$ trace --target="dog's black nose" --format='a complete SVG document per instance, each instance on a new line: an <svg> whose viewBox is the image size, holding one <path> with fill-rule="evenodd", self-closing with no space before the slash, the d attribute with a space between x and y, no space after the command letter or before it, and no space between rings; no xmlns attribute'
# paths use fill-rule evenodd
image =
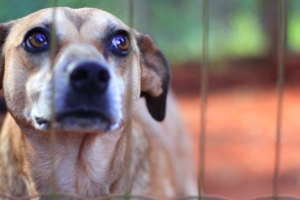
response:
<svg viewBox="0 0 300 200"><path fill-rule="evenodd" d="M73 88L78 91L90 93L101 93L105 92L107 88L109 83L110 75L108 69L102 64L95 62L84 62L80 63L71 71L70 76L70 82Z"/></svg>

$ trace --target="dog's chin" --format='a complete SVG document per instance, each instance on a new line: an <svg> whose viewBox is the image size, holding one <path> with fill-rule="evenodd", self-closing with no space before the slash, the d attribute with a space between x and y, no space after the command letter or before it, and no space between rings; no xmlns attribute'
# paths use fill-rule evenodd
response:
<svg viewBox="0 0 300 200"><path fill-rule="evenodd" d="M53 126L50 125L51 121L52 120L39 119L35 121L39 121L35 123L34 124L35 128L41 130L45 131L49 131L52 129L59 132L65 132L86 133L105 133L111 131L117 130L119 127L119 122L113 122L103 117L86 117L70 116L66 116L62 118L57 118Z"/></svg>
<svg viewBox="0 0 300 200"><path fill-rule="evenodd" d="M57 130L66 131L88 133L103 133L115 130L119 127L117 123L110 123L109 121L101 119L102 118L85 118L71 117L67 117L62 120L58 121L54 124L54 128Z"/></svg>

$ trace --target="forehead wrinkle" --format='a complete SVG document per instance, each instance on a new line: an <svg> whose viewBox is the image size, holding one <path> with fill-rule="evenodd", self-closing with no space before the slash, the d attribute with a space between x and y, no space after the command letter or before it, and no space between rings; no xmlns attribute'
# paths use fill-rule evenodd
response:
<svg viewBox="0 0 300 200"><path fill-rule="evenodd" d="M116 24L111 22L112 21L108 21L106 28L106 33L108 34L112 34L114 31L116 27Z"/></svg>
<svg viewBox="0 0 300 200"><path fill-rule="evenodd" d="M77 13L75 13L66 9L65 11L64 9L64 13L67 19L75 26L78 31L80 31L80 30L84 23L85 23L90 19L91 13L84 13L80 15Z"/></svg>

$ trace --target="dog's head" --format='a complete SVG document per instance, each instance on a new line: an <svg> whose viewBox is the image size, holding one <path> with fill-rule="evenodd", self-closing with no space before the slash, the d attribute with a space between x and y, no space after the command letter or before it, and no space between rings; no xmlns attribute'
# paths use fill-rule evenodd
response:
<svg viewBox="0 0 300 200"><path fill-rule="evenodd" d="M19 125L30 126L40 130L48 130L52 115L57 119L54 126L57 130L103 132L116 129L127 120L128 107L134 111L137 107L138 100L141 96L146 98L147 107L150 113L157 121L162 121L165 115L166 99L169 81L169 69L166 60L149 36L141 34L130 28L114 16L101 10L85 8L81 9L57 8L55 12L51 9L42 10L12 22L0 24L0 75L8 109Z"/></svg>

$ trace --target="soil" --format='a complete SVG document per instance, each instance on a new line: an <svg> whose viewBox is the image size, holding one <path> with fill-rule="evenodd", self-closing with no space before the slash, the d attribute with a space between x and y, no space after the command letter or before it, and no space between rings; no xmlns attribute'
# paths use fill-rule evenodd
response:
<svg viewBox="0 0 300 200"><path fill-rule="evenodd" d="M208 78L208 89L206 113L205 178L204 193L209 194L220 195L235 199L249 199L259 196L269 195L273 193L274 177L276 131L280 130L281 136L279 191L281 195L289 195L300 196L300 125L299 121L300 105L300 59L296 57L289 57L286 61L284 94L283 99L283 113L280 119L281 128L277 129L278 96L276 59L269 58L234 60L210 67ZM173 71L173 78L172 87L178 99L181 111L191 135L195 151L195 161L199 156L199 142L201 101L200 89L201 81L200 65L193 63L187 63L184 67L176 67Z"/></svg>

